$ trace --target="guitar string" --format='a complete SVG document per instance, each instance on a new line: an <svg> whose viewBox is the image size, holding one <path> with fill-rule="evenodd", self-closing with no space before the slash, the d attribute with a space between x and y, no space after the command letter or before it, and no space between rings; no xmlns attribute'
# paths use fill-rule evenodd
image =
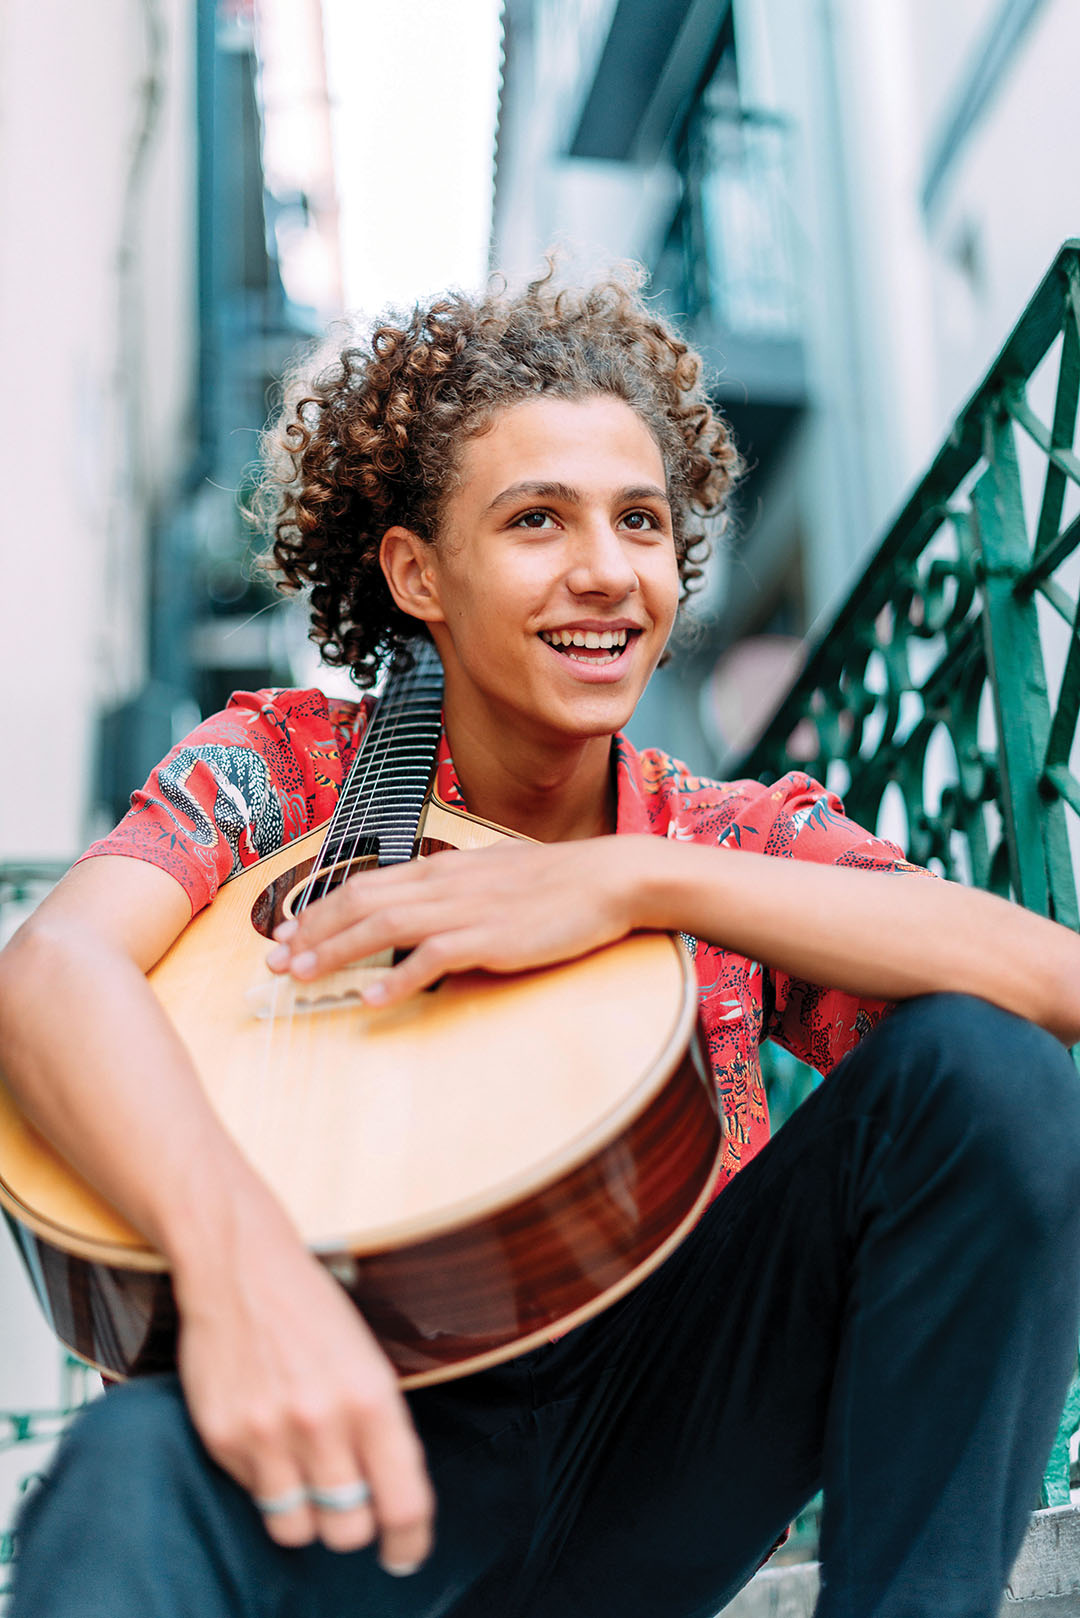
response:
<svg viewBox="0 0 1080 1618"><path fill-rule="evenodd" d="M421 664L406 672L390 687L372 720L369 748L360 747L367 754L354 787L352 770L346 784L348 796L360 804L359 820L353 823L354 811L350 803L342 828L335 830L333 821L293 912L310 902L321 872L325 876L323 895L330 889L333 865L352 862L372 823L371 798L385 777L393 743L412 709L414 689L423 685L428 674ZM279 1076L268 1070L281 1065L305 1075L300 1098L303 1117L296 1120L302 1138L308 1142L312 1135L308 1125L312 1093L311 1076L314 1013L308 1012L308 1023L304 1030L302 1060L297 1064L291 1060L296 1034L297 986L289 982L289 1008L284 1019L277 1015L280 998L286 986L285 978L275 979L271 993L268 1034L264 1056L259 1130L265 1136L267 1093L271 1088L286 1101L285 1086L267 1082ZM352 848L345 854L344 838L355 831ZM430 732L430 720L422 721L416 728Z"/></svg>
<svg viewBox="0 0 1080 1618"><path fill-rule="evenodd" d="M360 773L354 784L354 773L351 769L342 792L362 799L364 809L361 819L366 822L371 792L377 786L384 754L380 749L386 725L400 710L396 703L398 687L396 682L383 698L372 719L370 730L361 741ZM323 889L316 896L322 898L331 890L334 866L340 864L340 836L335 832L336 813L303 888L293 908L294 916L312 902L321 877ZM287 1049L292 1050L296 1030L297 1002L303 987L290 980L288 1015L284 1018ZM317 1014L309 1010L303 1032L303 1051L299 1071L310 1076L313 1035L312 1021ZM361 830L350 852L350 858L354 858L364 834ZM302 1087L305 1101L310 1094L311 1086L309 1081ZM332 840L339 845L336 853L330 846ZM402 684L409 678L404 674Z"/></svg>
<svg viewBox="0 0 1080 1618"><path fill-rule="evenodd" d="M381 756L375 744L381 740L384 723L384 704L392 694L396 696L396 690L392 689L382 701L372 719L370 732L361 740L361 751L368 756L363 758L363 772L354 783L352 770L342 790L342 805L350 798L360 799L363 805L361 821L366 822L372 784L372 769L377 767ZM326 877L320 897L324 897L329 890L333 866L341 863L340 854L343 832L350 817L346 815L341 828L335 826L336 814L297 907L302 908L312 901L312 895L320 874ZM351 857L355 858L359 842L359 836L351 849ZM330 858L332 841L339 845L334 857ZM327 857L326 864L322 864L324 853ZM371 745L365 747L365 740Z"/></svg>
<svg viewBox="0 0 1080 1618"><path fill-rule="evenodd" d="M402 792L412 794L419 785L415 761L407 760L392 771L390 762L395 739L401 734L403 727L430 731L422 712L417 725L415 711L419 705L413 700L418 689L422 694L423 706L427 706L423 685L425 670L420 666L409 671L395 688L396 708L380 730L377 768L373 780L369 766L364 779L358 785L366 790L361 800L359 790L353 794L350 780L350 797L359 800L360 814L356 820L352 802L337 838L337 846L332 852L331 864L348 864L356 859L364 837L370 833L375 821L372 802L375 792L394 773L403 772ZM346 852L345 840L352 833L352 846Z"/></svg>
<svg viewBox="0 0 1080 1618"><path fill-rule="evenodd" d="M339 827L332 821L322 848L296 907L302 908L312 901L316 884L321 876L325 878L320 898L330 891L333 867L355 859L360 843L370 824L370 799L384 771L389 748L363 747L366 738L373 744L383 742L387 724L393 724L386 741L392 740L408 708L408 699L421 671L415 668L402 675L386 694L372 720L368 737L361 740L361 750L368 756L363 759L363 772L355 781L351 770L342 793L343 804L348 801L349 811ZM359 800L361 810L359 823L353 825L351 800ZM348 855L343 858L345 837L355 830L356 835Z"/></svg>
<svg viewBox="0 0 1080 1618"><path fill-rule="evenodd" d="M374 824L373 799L386 778L394 745L414 708L414 695L423 684L423 667L414 667L395 681L377 711L372 724L369 755L354 786L351 772L345 788L351 802L342 827L336 831L332 824L307 886L313 892L325 850L325 879L321 896L329 890L334 866L351 864ZM293 1140L300 1150L301 1183L314 1183L304 1167L310 1160L316 1137L311 1122L316 1092L314 1056L327 1028L316 1012L309 1012L301 1037L303 1048L300 1061L291 1069L302 1076ZM293 985L293 1000L290 1008L288 1048L292 1051L298 1030L294 1027L297 986ZM346 850L345 838L354 831L352 846ZM354 803L361 810L354 825Z"/></svg>
<svg viewBox="0 0 1080 1618"><path fill-rule="evenodd" d="M381 703L373 718L368 747L364 748L364 737L360 744L363 757L361 773L356 783L355 795L363 794L364 812L360 820L365 821L372 788L372 772L376 770L375 785L378 780L378 765L383 757L374 744L382 740L384 703ZM316 886L322 874L325 880L320 898L329 891L332 878L332 867L338 861L328 859L323 865L324 854L328 854L332 837L337 842L333 818L326 837L293 910L294 915L312 901ZM295 983L289 982L289 1004L285 1031L291 1044L298 992ZM271 1001L271 1015L276 1017L278 996L285 983L283 978L277 984ZM350 771L344 790L352 793L354 772ZM360 831L349 856L354 858L364 831ZM394 700L398 689L396 685L386 695ZM391 699L390 708L393 713L395 704ZM398 703L398 714L402 707Z"/></svg>
<svg viewBox="0 0 1080 1618"><path fill-rule="evenodd" d="M305 1171L308 1154L303 1145L312 1141L311 1114L315 1088L312 1057L322 1031L313 1027L319 1016L313 1011L308 1012L301 1028L297 1026L297 1001L303 987L288 979L289 1002L287 1015L279 1021L271 1041L271 1056L277 1056L276 1070L273 1074L273 1093L280 1097L279 1114L288 1110L291 1075L299 1079L299 1092L295 1097L297 1107L288 1133L298 1156L297 1166L301 1184L310 1183ZM294 915L310 903L321 875L324 879L321 897L329 890L333 865L331 840L340 841L335 835L335 815L293 911ZM364 790L371 780L374 762L378 756L375 745L381 737L384 710L381 702L367 734L368 747L361 741L362 762L356 785L357 792ZM349 772L343 792L353 787L353 771ZM284 977L275 990L274 1000L285 982ZM272 1004L271 1015L278 1009Z"/></svg>
<svg viewBox="0 0 1080 1618"><path fill-rule="evenodd" d="M430 676L420 663L401 678L387 695L389 709L376 715L372 726L380 731L377 739L381 746L374 756L378 761L374 779L370 763L355 788L351 779L347 784L350 801L349 811L337 833L334 863L347 863L356 857L360 843L372 825L371 799L374 791L390 773L391 744L404 728L417 729L423 734L430 727L423 713L415 714L413 698ZM409 775L415 776L415 763L407 759L403 765L395 767L404 771L409 786ZM349 854L344 853L345 838L355 833ZM356 807L361 811L356 819Z"/></svg>

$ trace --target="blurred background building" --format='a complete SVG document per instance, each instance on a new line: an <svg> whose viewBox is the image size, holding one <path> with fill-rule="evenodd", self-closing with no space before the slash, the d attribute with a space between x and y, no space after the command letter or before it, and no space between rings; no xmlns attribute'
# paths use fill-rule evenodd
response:
<svg viewBox="0 0 1080 1618"><path fill-rule="evenodd" d="M0 858L72 857L100 821L115 818L147 763L238 685L284 669L269 624L250 616L269 596L249 579L235 494L266 414L268 390L299 339L340 308L341 293L319 0L266 6L265 76L274 116L260 120L253 6L249 0L144 3L110 0L95 8L16 7L5 13L2 61L4 219L0 319L12 401L1 642L5 688L4 754L12 771L0 807Z"/></svg>
<svg viewBox="0 0 1080 1618"><path fill-rule="evenodd" d="M699 612L704 626L638 711L637 738L658 737L701 769L721 769L753 736L790 672L799 634L846 591L855 570L997 348L1061 243L1080 224L1080 155L1070 136L1070 83L1080 56L1080 14L1070 0L753 0L505 0L505 79L499 132L493 259L513 273L534 269L546 245L562 240L589 267L627 255L649 266L656 296L702 349L750 470Z"/></svg>
<svg viewBox="0 0 1080 1618"><path fill-rule="evenodd" d="M203 0L99 0L93 7L18 0L0 13L0 341L8 379L0 669L3 692L0 860L25 894L122 812L129 792L177 737L239 687L318 680L300 624L254 576L238 499L279 377L293 349L346 309L481 277L485 262L526 278L558 243L583 273L629 255L651 270L653 294L700 347L749 471L675 661L653 684L632 731L711 773L734 766L791 675L805 628L837 601L997 348L1064 238L1078 232L1080 153L1071 128L1080 10L1068 0L504 0L499 62L496 0ZM0 1406L50 1408L60 1400L52 1345L31 1332L12 1252L0 1250Z"/></svg>
<svg viewBox="0 0 1080 1618"><path fill-rule="evenodd" d="M253 581L236 497L266 414L268 393L294 346L342 307L340 260L319 0L261 6L259 51L251 0L106 0L96 7L15 5L0 16L0 190L5 228L0 235L0 340L10 387L4 590L0 594L0 676L4 689L0 814L0 935L97 830L116 818L150 763L236 687L289 676L278 615L260 612L272 593ZM0 1250L0 1407L18 1407L7 1428L0 1409L0 1518L28 1463L13 1439L55 1430L54 1411L79 1393L81 1378L62 1372L6 1242Z"/></svg>
<svg viewBox="0 0 1080 1618"><path fill-rule="evenodd" d="M434 173L474 235L486 233L490 179L495 167L490 261L520 278L556 243L582 272L630 255L652 271L654 294L701 348L750 470L687 635L644 706L634 734L663 743L701 769L721 769L754 733L790 671L802 630L838 597L1063 239L1074 229L1080 165L1068 112L1080 17L1068 0L874 0L505 0L497 133L495 52L472 49L487 86L476 95L430 30L439 10L422 0L395 9L414 26L393 42L382 9L334 0L118 0L74 11L53 2L5 12L0 87L4 107L0 330L14 386L0 649L8 688L4 751L22 763L20 785L0 798L0 859L68 858L107 820L173 739L238 685L315 678L299 626L252 576L238 498L277 379L292 349L342 310L388 242L408 238L401 298L452 279L441 228L425 228ZM447 170L447 142L479 102L488 150ZM405 100L405 82L442 65L449 95L422 120ZM497 0L469 0L453 19L455 32L495 11ZM401 159L406 133L418 153L411 171Z"/></svg>

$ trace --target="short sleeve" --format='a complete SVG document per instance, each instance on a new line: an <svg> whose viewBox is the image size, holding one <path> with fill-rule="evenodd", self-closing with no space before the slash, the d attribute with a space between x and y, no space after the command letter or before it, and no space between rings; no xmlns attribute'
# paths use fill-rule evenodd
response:
<svg viewBox="0 0 1080 1618"><path fill-rule="evenodd" d="M935 880L934 874L906 860L898 845L874 835L848 818L838 797L805 774L794 771L766 790L753 809L759 851L778 857ZM823 1075L828 1073L892 1008L892 1004L805 982L771 968L764 973L762 1038L772 1038Z"/></svg>
<svg viewBox="0 0 1080 1618"><path fill-rule="evenodd" d="M131 808L116 828L81 856L122 855L146 860L173 875L186 890L194 914L213 899L223 881L329 819L370 711L365 703L334 701L315 689L235 693L224 710L204 721L170 752L131 799Z"/></svg>

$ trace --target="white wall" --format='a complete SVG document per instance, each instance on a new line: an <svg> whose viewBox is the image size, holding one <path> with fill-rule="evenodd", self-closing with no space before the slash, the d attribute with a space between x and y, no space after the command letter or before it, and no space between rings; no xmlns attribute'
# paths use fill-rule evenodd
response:
<svg viewBox="0 0 1080 1618"><path fill-rule="evenodd" d="M142 680L144 662L146 518L155 501L166 496L187 457L194 359L194 200L193 7L184 0L159 0L164 29L158 119L123 260L125 206L148 63L143 7L119 0L83 5L37 0L0 9L0 347L4 368L3 586L0 601L0 859L71 858L85 841L93 724L99 706L125 696ZM64 1398L58 1349L44 1326L7 1233L0 1230L0 1411L55 1408ZM46 1461L48 1445L20 1445L0 1457L0 1526L8 1526L17 1482Z"/></svg>
<svg viewBox="0 0 1080 1618"><path fill-rule="evenodd" d="M940 444L959 408L983 375L1065 237L1080 231L1080 152L1074 134L1075 69L1080 57L1080 9L1069 0L1046 0L1010 60L999 89L972 130L928 217L920 198L930 153L961 92L973 58L1000 9L996 1L864 0L735 0L743 98L788 115L795 128L793 207L804 264L803 290L812 405L784 474L795 480L806 541L807 596L812 616L835 603Z"/></svg>
<svg viewBox="0 0 1080 1618"><path fill-rule="evenodd" d="M146 518L154 499L169 489L186 456L194 350L194 117L192 75L194 8L182 0L162 0L156 9L164 27L158 119L126 241L123 226L149 56L143 8L118 0L82 6L41 0L4 9L0 29L0 348L6 370L3 590L0 594L0 684L5 692L0 753L7 778L0 793L0 858L74 855L84 839L93 718L99 706L128 694L143 675Z"/></svg>
<svg viewBox="0 0 1080 1618"><path fill-rule="evenodd" d="M978 381L1066 237L1080 235L1080 145L1076 137L1077 74L1080 69L1080 8L1071 0L1047 0L1023 39L998 94L964 148L946 182L929 226L939 410L967 394ZM964 243L974 260L974 275L962 268Z"/></svg>

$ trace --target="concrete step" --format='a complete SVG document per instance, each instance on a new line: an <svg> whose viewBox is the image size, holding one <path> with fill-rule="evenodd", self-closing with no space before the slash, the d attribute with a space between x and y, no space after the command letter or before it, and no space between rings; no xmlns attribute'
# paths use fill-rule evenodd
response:
<svg viewBox="0 0 1080 1618"><path fill-rule="evenodd" d="M1080 1618L1080 1506L1069 1505L1035 1512L1005 1591L999 1618ZM723 1610L722 1618L811 1618L819 1587L818 1563L766 1568Z"/></svg>

